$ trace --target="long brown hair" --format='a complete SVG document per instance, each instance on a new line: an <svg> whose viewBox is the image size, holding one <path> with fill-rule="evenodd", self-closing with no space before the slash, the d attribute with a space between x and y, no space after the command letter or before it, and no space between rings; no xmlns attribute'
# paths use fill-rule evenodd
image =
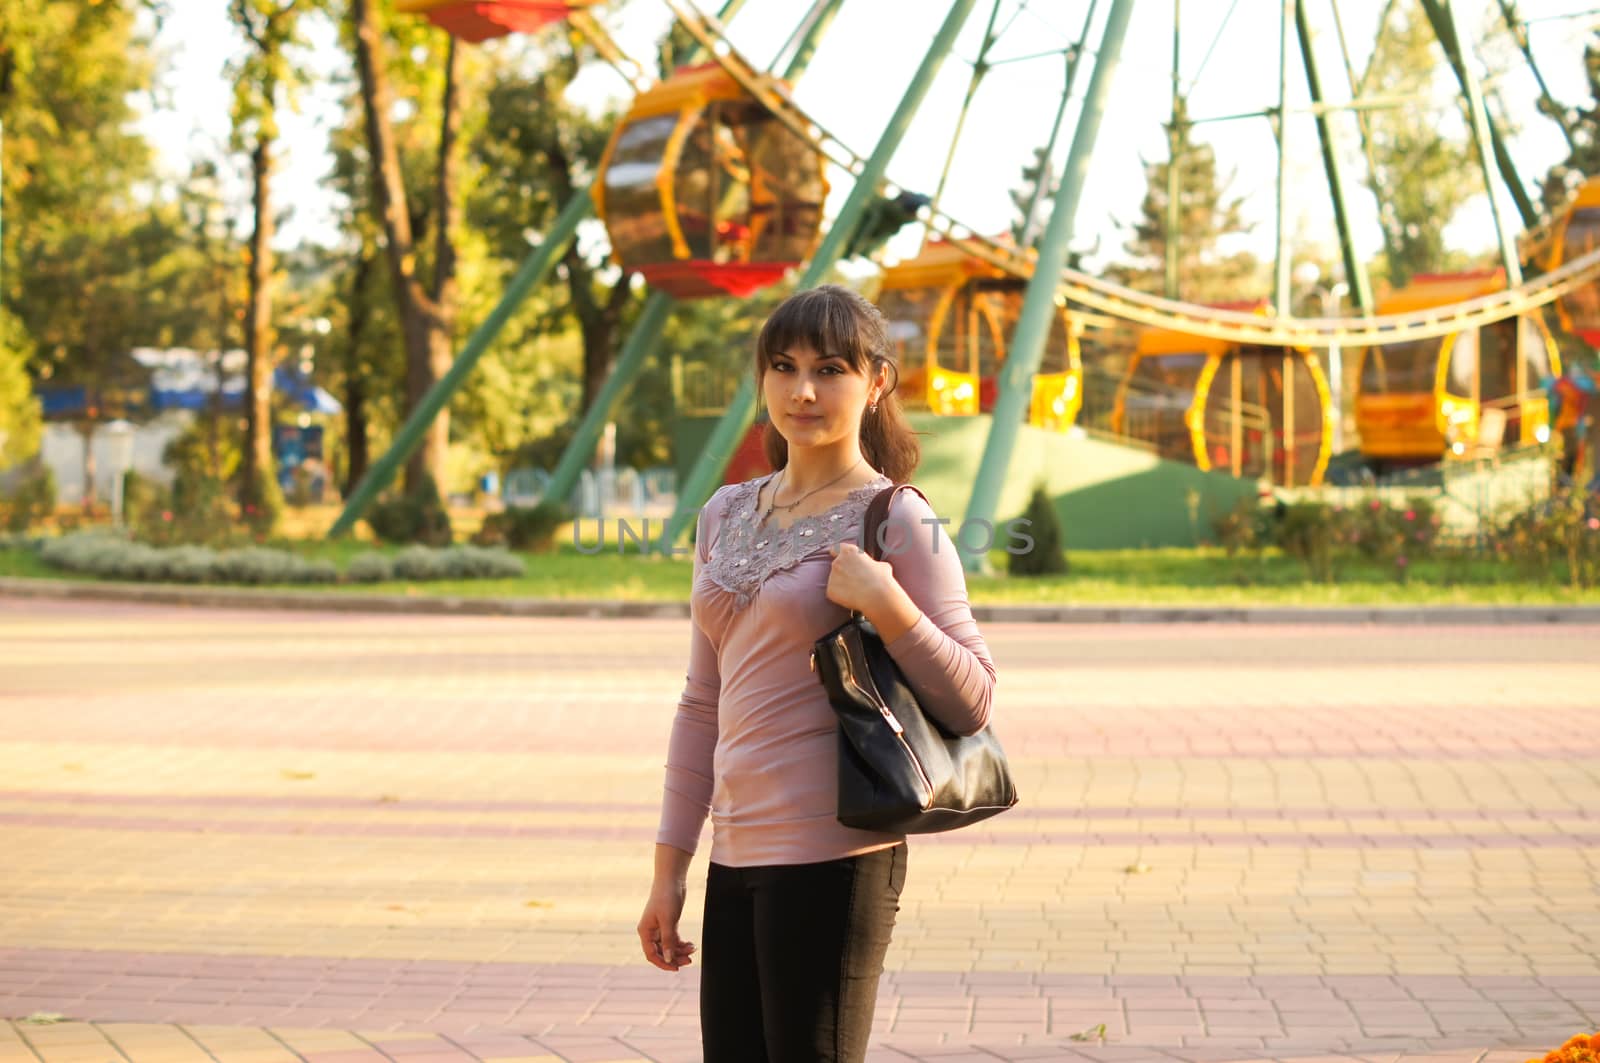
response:
<svg viewBox="0 0 1600 1063"><path fill-rule="evenodd" d="M888 367L892 383L878 398L876 412L863 412L859 441L865 460L895 483L908 483L921 459L920 442L904 415L898 395L898 371L887 338L887 322L876 306L849 288L829 284L795 293L778 306L765 322L757 339L754 366L758 395L765 372L772 368L774 355L803 344L820 355L839 355L857 372L872 379L880 365ZM769 419L763 434L763 451L773 470L784 468L788 459L788 443Z"/></svg>

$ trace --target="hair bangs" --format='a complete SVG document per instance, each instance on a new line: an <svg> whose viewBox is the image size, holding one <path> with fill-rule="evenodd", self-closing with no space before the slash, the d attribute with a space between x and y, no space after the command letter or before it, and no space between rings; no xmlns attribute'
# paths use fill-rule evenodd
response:
<svg viewBox="0 0 1600 1063"><path fill-rule="evenodd" d="M824 287L799 292L783 302L766 321L758 337L757 352L762 370L771 367L775 356L803 346L821 356L839 356L857 370L865 373L877 346L866 332L869 324L846 302Z"/></svg>

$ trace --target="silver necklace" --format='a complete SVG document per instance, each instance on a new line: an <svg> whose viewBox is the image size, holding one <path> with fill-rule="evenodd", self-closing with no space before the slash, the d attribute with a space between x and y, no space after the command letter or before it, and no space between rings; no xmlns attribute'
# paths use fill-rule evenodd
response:
<svg viewBox="0 0 1600 1063"><path fill-rule="evenodd" d="M775 485L766 510L760 519L763 524L768 520L775 509L779 509L790 512L806 499L843 479L857 468L864 461L864 457L859 459L856 463L832 480L806 493L792 503L781 505L776 504L777 489ZM786 475L786 469L779 475Z"/></svg>

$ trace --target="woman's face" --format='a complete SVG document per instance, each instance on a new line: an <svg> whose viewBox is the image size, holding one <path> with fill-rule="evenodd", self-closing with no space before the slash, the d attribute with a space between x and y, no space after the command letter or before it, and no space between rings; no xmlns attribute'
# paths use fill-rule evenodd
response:
<svg viewBox="0 0 1600 1063"><path fill-rule="evenodd" d="M839 355L820 355L804 344L774 353L762 379L763 393L773 424L792 447L821 447L858 434L864 411L881 389Z"/></svg>

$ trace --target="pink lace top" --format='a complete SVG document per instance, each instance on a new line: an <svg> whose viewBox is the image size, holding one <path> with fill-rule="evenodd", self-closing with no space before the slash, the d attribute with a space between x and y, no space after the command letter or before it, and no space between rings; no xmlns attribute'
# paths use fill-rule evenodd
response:
<svg viewBox="0 0 1600 1063"><path fill-rule="evenodd" d="M721 487L702 510L697 526L690 654L686 682L671 730L658 841L694 853L708 812L713 823L711 860L729 867L808 863L854 855L898 844L903 836L849 829L836 821L837 750L836 719L809 661L813 641L848 618L850 612L825 597L834 541L856 540L867 505L891 481L880 475L825 512L798 519L787 528L757 525L756 493L772 476ZM884 545L896 578L923 614L912 628L886 646L930 713L957 733L974 733L988 721L996 678L994 664L970 611L961 561L947 532L922 497L905 491L894 501Z"/></svg>

